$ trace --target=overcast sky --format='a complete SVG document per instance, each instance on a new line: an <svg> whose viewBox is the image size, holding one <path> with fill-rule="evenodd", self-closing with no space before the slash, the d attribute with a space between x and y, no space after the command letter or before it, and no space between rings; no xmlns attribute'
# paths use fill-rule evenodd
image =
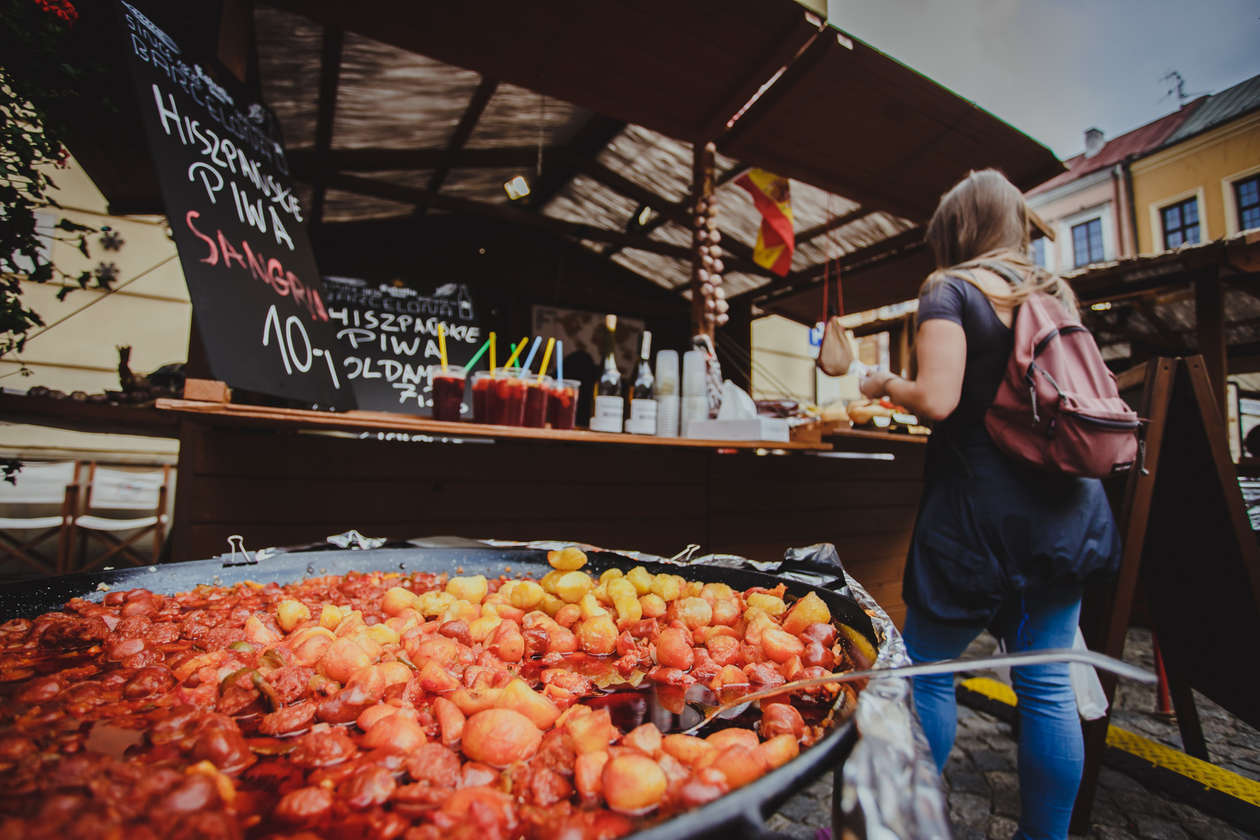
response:
<svg viewBox="0 0 1260 840"><path fill-rule="evenodd" d="M922 0L828 0L830 22L948 87L1048 146L1061 159L1082 151L1084 129L1096 125L1110 139L1179 107L1176 96L1167 95L1171 83L1161 78L1174 69L1182 73L1186 94L1215 93L1260 72L1260 0Z"/></svg>

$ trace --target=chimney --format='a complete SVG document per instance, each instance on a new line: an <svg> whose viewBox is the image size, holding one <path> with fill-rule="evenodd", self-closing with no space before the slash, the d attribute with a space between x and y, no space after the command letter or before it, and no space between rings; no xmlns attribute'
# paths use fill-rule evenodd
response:
<svg viewBox="0 0 1260 840"><path fill-rule="evenodd" d="M1090 158L1096 155L1104 147L1104 131L1095 127L1091 127L1085 131L1085 157Z"/></svg>

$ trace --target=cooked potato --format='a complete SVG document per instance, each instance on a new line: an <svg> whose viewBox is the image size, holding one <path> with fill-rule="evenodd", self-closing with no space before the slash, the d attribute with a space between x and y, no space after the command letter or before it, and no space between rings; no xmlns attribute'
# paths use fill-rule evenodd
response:
<svg viewBox="0 0 1260 840"><path fill-rule="evenodd" d="M583 568L587 562L586 554L576 547L567 547L560 550L553 550L548 552L548 561L553 569L564 571L573 571Z"/></svg>
<svg viewBox="0 0 1260 840"><path fill-rule="evenodd" d="M651 589L654 578L643 566L636 566L626 573L625 578L633 585L640 596L647 594Z"/></svg>
<svg viewBox="0 0 1260 840"><path fill-rule="evenodd" d="M783 621L783 629L788 632L799 636L805 628L812 624L819 623L830 623L831 615L828 607L816 593L810 592L794 604Z"/></svg>
<svg viewBox="0 0 1260 840"><path fill-rule="evenodd" d="M564 601L570 603L576 603L593 588L594 584L590 576L583 572L577 571L571 571L563 574L555 583L555 594Z"/></svg>
<svg viewBox="0 0 1260 840"><path fill-rule="evenodd" d="M519 610L531 610L539 604L547 593L543 591L542 587L532 581L520 581L513 588L508 597L508 603Z"/></svg>
<svg viewBox="0 0 1260 840"><path fill-rule="evenodd" d="M677 603L677 617L689 628L694 630L712 623L713 611L709 603L700 597L686 597Z"/></svg>
<svg viewBox="0 0 1260 840"><path fill-rule="evenodd" d="M639 598L643 618L658 618L664 615L667 609L667 605L663 599L657 594L649 592Z"/></svg>
<svg viewBox="0 0 1260 840"><path fill-rule="evenodd" d="M616 625L608 614L583 620L578 623L574 631L583 650L588 653L595 655L606 655L615 652L618 633Z"/></svg>
<svg viewBox="0 0 1260 840"><path fill-rule="evenodd" d="M664 796L667 785L667 779L659 764L647 756L627 754L610 759L604 766L601 776L604 797L610 809L621 813L635 815L644 813L656 807Z"/></svg>
<svg viewBox="0 0 1260 840"><path fill-rule="evenodd" d="M675 600L682 595L685 582L680 576L662 573L655 576L652 581L651 592L657 595L667 602Z"/></svg>
<svg viewBox="0 0 1260 840"><path fill-rule="evenodd" d="M307 620L311 617L310 609L304 604L292 599L284 599L277 604L276 611L277 624L286 633L290 632L301 623Z"/></svg>
<svg viewBox="0 0 1260 840"><path fill-rule="evenodd" d="M501 708L490 708L471 715L465 723L461 741L461 749L469 758L496 767L504 767L529 758L536 753L543 734L529 718L517 711Z"/></svg>
<svg viewBox="0 0 1260 840"><path fill-rule="evenodd" d="M783 614L786 610L786 605L783 599L779 597L765 593L755 592L748 595L745 600L750 607L756 607L762 609L768 614L776 617Z"/></svg>
<svg viewBox="0 0 1260 840"><path fill-rule="evenodd" d="M381 608L387 615L394 616L400 614L405 610L414 607L417 596L414 592L402 587L391 587L384 595L382 599Z"/></svg>
<svg viewBox="0 0 1260 840"><path fill-rule="evenodd" d="M488 582L484 575L473 575L475 576L455 577L451 578L446 584L445 591L457 599L479 605L488 593Z"/></svg>

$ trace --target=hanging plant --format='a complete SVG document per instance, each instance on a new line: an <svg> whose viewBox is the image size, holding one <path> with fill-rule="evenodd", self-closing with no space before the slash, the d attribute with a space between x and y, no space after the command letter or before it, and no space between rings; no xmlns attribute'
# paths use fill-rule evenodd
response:
<svg viewBox="0 0 1260 840"><path fill-rule="evenodd" d="M50 194L56 187L51 172L68 167L69 153L62 141L62 131L47 117L46 106L76 97L76 81L82 79L85 69L77 66L66 45L67 35L79 16L71 0L0 0L0 42L6 45L0 60L0 355L23 349L29 330L44 325L41 316L22 300L22 280L59 284L58 299L63 299L72 290L91 286L107 289L117 272L97 270L68 274L50 260L48 241L70 242L86 257L90 256L89 237L105 230L60 217L49 229L37 229L38 213L59 207Z"/></svg>

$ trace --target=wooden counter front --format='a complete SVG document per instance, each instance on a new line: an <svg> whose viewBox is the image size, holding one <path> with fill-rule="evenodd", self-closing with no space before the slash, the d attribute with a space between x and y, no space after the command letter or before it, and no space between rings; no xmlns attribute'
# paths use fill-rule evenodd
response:
<svg viewBox="0 0 1260 840"><path fill-rule="evenodd" d="M163 400L158 407L181 420L181 444L173 535L173 559L191 559L224 553L228 535L242 533L249 548L308 543L354 528L367 535L400 538L441 535L511 539L564 539L670 555L689 544L764 560L780 559L786 547L834 541L847 567L899 621L901 569L919 494L923 446L907 441L846 437L844 453L820 452L816 446L678 440L486 427L364 412L337 415L236 406L226 411ZM757 454L757 447L775 447L786 454ZM440 438L458 433L457 442Z"/></svg>

